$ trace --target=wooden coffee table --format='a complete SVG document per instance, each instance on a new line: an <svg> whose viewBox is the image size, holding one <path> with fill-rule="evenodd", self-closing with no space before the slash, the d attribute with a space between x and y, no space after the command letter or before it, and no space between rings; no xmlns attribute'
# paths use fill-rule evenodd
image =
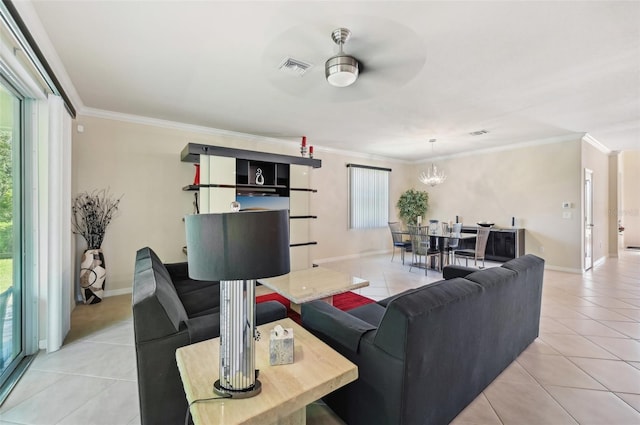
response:
<svg viewBox="0 0 640 425"><path fill-rule="evenodd" d="M256 353L256 367L259 371L259 379L262 385L262 392L255 397L244 399L221 399L198 402L190 406L194 425L205 424L304 424L306 420L306 406L338 388L358 378L358 367L290 319L283 319L257 327L263 337L255 343ZM176 358L188 402L199 399L214 397L213 384L219 377L219 337L180 348L176 351ZM294 363L285 365L271 366L269 362L269 332L278 324L286 328L293 328L294 338Z"/></svg>
<svg viewBox="0 0 640 425"><path fill-rule="evenodd" d="M263 279L259 279L258 282L263 285L283 296L291 301L291 309L300 313L300 304L315 300L322 300L333 305L333 295L339 294L363 287L369 286L369 281L330 269L321 267L315 267L313 268L293 271L288 274L272 278Z"/></svg>

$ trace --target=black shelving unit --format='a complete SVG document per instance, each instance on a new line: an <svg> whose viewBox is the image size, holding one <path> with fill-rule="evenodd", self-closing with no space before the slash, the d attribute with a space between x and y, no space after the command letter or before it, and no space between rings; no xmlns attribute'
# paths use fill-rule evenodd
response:
<svg viewBox="0 0 640 425"><path fill-rule="evenodd" d="M213 155L225 157L241 158L254 161L260 161L287 164L292 164L305 165L314 168L320 168L322 163L320 159L302 157L261 152L239 149L193 143L188 143L181 153L181 162L199 163L199 155Z"/></svg>
<svg viewBox="0 0 640 425"><path fill-rule="evenodd" d="M503 262L519 257L525 254L525 236L524 229L520 228L508 228L504 229L498 228L491 228L488 239L485 254L487 260ZM468 240L460 239L460 249L475 249L475 239ZM463 226L461 231L464 233L477 233L477 227L473 226Z"/></svg>

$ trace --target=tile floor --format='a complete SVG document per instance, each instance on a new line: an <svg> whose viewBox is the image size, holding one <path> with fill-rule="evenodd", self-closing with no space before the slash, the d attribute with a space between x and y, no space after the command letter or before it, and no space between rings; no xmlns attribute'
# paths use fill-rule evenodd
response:
<svg viewBox="0 0 640 425"><path fill-rule="evenodd" d="M624 251L618 259L610 259L583 275L545 271L540 337L453 421L454 425L527 424L640 424L640 252ZM77 306L72 315L72 329L61 350L52 354L40 353L14 391L0 408L0 425L17 424L124 424L139 424L139 419L130 296L126 295L107 299L95 306ZM323 265L368 279L371 285L358 291L363 295L378 299L440 279L438 273L430 270L425 278L423 270L401 265L399 258L390 263L388 254L323 264ZM318 402L308 410L308 424L342 424L327 407Z"/></svg>

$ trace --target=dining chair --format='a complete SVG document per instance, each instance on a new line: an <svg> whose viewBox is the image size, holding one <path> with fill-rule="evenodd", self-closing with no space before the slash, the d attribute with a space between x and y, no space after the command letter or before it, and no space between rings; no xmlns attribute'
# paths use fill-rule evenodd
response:
<svg viewBox="0 0 640 425"><path fill-rule="evenodd" d="M448 252L448 256L451 260L450 263L455 264L455 251L459 248L460 242L459 244L460 239L456 238L448 238L448 244L447 248ZM462 223L454 223L450 230L453 235L459 235L462 229Z"/></svg>
<svg viewBox="0 0 640 425"><path fill-rule="evenodd" d="M425 226L419 226L409 225L408 229L410 236L412 246L413 260L410 266L410 272L414 265L421 263L421 257L425 257L424 267L425 269L425 276L427 275L428 263L429 257L439 258L439 252L436 250L430 247L429 227ZM441 264L438 264L439 269L441 269ZM416 256L417 258L417 264L416 261Z"/></svg>
<svg viewBox="0 0 640 425"><path fill-rule="evenodd" d="M454 251L454 259L460 256L465 257L465 266L468 266L468 259L473 257L474 261L474 266L477 266L477 261L482 259L482 264L481 269L485 267L485 255L486 247L490 231L490 228L486 227L478 227L476 240L475 249L461 249Z"/></svg>
<svg viewBox="0 0 640 425"><path fill-rule="evenodd" d="M411 240L404 240L402 231L401 222L388 222L389 230L390 228L393 244L392 257L391 261L393 261L395 253L396 248L400 248L401 254L402 264L404 265L405 252L411 250Z"/></svg>

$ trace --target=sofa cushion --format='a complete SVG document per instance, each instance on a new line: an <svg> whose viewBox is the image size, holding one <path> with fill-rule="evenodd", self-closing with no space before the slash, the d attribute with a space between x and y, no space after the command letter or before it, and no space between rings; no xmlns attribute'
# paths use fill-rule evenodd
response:
<svg viewBox="0 0 640 425"><path fill-rule="evenodd" d="M467 275L465 279L476 283L486 288L503 285L514 279L517 273L512 270L500 267L492 267L494 268L483 269Z"/></svg>
<svg viewBox="0 0 640 425"><path fill-rule="evenodd" d="M214 312L210 307L220 305L220 286L219 282L213 281L197 281L186 278L181 279L174 277L173 282L176 291L189 317L196 317Z"/></svg>
<svg viewBox="0 0 640 425"><path fill-rule="evenodd" d="M366 305L365 305L349 310L348 313L376 327L378 327L386 310L385 306L375 303L371 303Z"/></svg>

